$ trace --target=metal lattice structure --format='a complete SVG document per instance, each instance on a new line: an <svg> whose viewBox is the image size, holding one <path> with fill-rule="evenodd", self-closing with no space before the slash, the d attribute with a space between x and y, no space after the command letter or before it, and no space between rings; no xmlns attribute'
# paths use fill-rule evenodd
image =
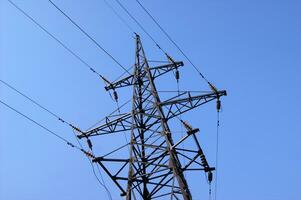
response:
<svg viewBox="0 0 301 200"><path fill-rule="evenodd" d="M113 154L108 154L98 157L94 155L93 162L98 163L120 190L122 196L125 196L127 200L136 199L183 199L188 200L192 198L188 182L185 178L184 172L191 170L202 170L212 178L212 172L214 168L209 166L196 135L199 129L194 129L186 122L182 122L187 131L186 135L178 141L174 142L172 132L169 125L169 120L179 116L184 113L200 106L214 100L219 101L220 97L226 95L226 91L219 91L212 87L213 91L201 95L193 96L188 92L181 92L172 98L162 101L156 88L155 80L162 75L172 71L177 73L178 69L183 66L183 62L176 62L168 55L169 63L167 64L155 67L150 67L142 46L139 35L136 35L136 59L133 74L115 82L111 83L106 86L106 90L112 90L114 93L116 89L129 86L133 88L132 103L132 108L131 112L107 117L105 123L97 127L85 132L81 132L78 136L80 138L88 138L108 134L119 132L131 132L129 146L130 154L128 158L123 158L109 157ZM186 149L180 148L180 144L188 138L194 140L195 146ZM108 163L118 163L118 168L113 170L108 167ZM178 156L185 156L188 162L182 163ZM117 151L124 147L120 147Z"/></svg>

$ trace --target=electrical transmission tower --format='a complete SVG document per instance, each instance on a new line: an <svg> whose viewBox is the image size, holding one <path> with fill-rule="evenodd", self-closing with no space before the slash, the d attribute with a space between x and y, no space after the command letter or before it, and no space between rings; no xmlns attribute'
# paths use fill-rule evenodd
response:
<svg viewBox="0 0 301 200"><path fill-rule="evenodd" d="M217 106L219 111L220 103L220 97L226 95L226 91L219 91L210 84L212 91L201 95L194 96L187 92L181 92L172 98L162 101L158 93L155 82L156 78L169 72L174 72L178 80L179 76L178 68L183 67L183 62L177 62L167 55L169 61L168 64L155 67L150 67L143 48L139 35L136 35L136 50L134 70L132 74L120 80L108 84L105 88L107 91L112 90L115 97L117 99L116 89L130 86L133 88L132 101L132 108L131 112L106 117L106 123L85 132L80 132L78 136L81 139L86 138L91 149L92 145L90 139L92 137L120 132L130 132L130 140L127 145L129 148L130 153L129 157L117 158L113 156L114 153L124 148L123 146L103 156L90 155L95 163L99 164L119 189L121 193L127 200L136 199L142 199L146 200L155 199L182 199L189 200L193 198L188 183L183 173L190 170L203 170L207 175L210 182L212 179L212 172L214 168L209 166L200 144L196 135L199 129L194 129L186 122L180 120L187 132L180 140L175 142L173 139L173 133L169 125L169 120L175 118L179 118L181 114L196 108L213 100L217 100ZM184 141L190 139L195 145L188 148L181 148L180 146ZM118 167L110 168L110 163L118 164ZM185 157L187 162L181 162L180 156Z"/></svg>

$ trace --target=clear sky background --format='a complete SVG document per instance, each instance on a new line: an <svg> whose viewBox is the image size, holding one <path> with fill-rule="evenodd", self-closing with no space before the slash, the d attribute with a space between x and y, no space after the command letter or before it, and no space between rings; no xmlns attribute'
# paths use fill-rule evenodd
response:
<svg viewBox="0 0 301 200"><path fill-rule="evenodd" d="M222 99L223 107L221 119L218 189L218 200L301 200L301 195L301 119L300 94L301 36L301 2L297 0L235 0L221 1L215 0L165 1L155 0L149 1L141 0L200 69L217 87L228 91L228 96ZM0 0L0 77L54 112L85 130L117 107L103 88L103 82L90 72L76 59L5 0ZM0 200L107 199L106 193L96 182L86 158L80 153L70 148L46 132L0 104ZM131 33L126 27L101 0L75 1L68 0L62 1L57 0L56 3L125 66L133 66L135 46ZM113 80L122 73L121 69L114 63L52 6L48 1L26 0L13 1L28 13L108 79ZM209 90L185 59L163 35L133 0L121 0L127 7L166 50L177 60L183 60L186 65L181 71L181 85L183 89L198 90ZM65 126L17 94L0 84L0 99L30 116L52 130L75 142L71 129ZM202 144L210 162L214 165L216 116L215 105L213 102L184 116L192 125L201 129ZM162 54L149 39L126 15L118 6L115 1L108 0L141 36L147 56L151 59L163 60ZM208 199L208 187L205 183L204 173L195 174L190 183L194 189L195 199ZM107 148L114 144L115 140L108 138L95 141L100 152L104 153ZM118 190L103 172L104 178L115 200L120 199ZM175 80L168 77L159 84L166 89L176 89ZM124 102L130 97L130 90L122 90L119 101Z"/></svg>

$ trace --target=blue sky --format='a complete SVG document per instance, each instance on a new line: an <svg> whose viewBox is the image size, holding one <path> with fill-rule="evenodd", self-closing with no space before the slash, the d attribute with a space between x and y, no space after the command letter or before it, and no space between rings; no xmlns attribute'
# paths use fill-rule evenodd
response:
<svg viewBox="0 0 301 200"><path fill-rule="evenodd" d="M217 87L228 91L228 96L222 99L223 107L221 115L218 193L218 200L280 200L284 199L301 200L301 157L300 99L301 29L300 12L301 2L296 0L279 0L179 1L141 0L201 70ZM117 107L103 88L103 82L90 72L75 58L36 26L5 0L0 0L0 77L51 110L84 130ZM28 121L1 105L0 148L0 199L10 200L71 199L106 199L106 193L96 182L86 158L80 153L70 148ZM77 1L54 1L126 67L134 64L135 43L130 32L101 0ZM97 70L112 81L123 71L69 22L48 1L17 0L13 1L61 40ZM186 65L181 71L181 88L193 90L209 90L187 61L164 36L133 0L123 1L126 6L145 26L163 48L177 60L183 60ZM20 96L8 89L4 85L0 85L0 98L4 101L75 143L71 130ZM214 165L216 112L214 102L196 110L184 116L192 125L201 129L201 141L209 161ZM154 60L161 60L165 58L151 41L126 15L114 1L110 1L132 27L140 33L147 56ZM208 199L208 187L201 172L198 178L191 179L190 184L196 189L193 193L196 199ZM112 138L99 138L95 141L100 152L104 152L116 141ZM176 84L172 78L166 77L160 84L163 89L176 89ZM115 200L120 198L117 189L103 173L104 178ZM122 90L120 94L120 101L124 102L130 97L129 90Z"/></svg>

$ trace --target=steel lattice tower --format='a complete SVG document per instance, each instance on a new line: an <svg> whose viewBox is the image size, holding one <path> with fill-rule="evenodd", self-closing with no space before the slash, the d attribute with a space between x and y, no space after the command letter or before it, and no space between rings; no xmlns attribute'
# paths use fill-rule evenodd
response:
<svg viewBox="0 0 301 200"><path fill-rule="evenodd" d="M86 138L90 142L90 137L126 131L131 133L129 145L130 149L130 154L129 158L120 158L110 157L111 153L101 157L92 156L94 162L98 163L121 191L121 195L126 197L127 200L136 199L143 199L147 200L152 199L183 199L188 200L192 198L188 183L184 176L184 172L190 170L204 170L210 177L214 168L210 167L203 152L196 136L198 129L194 129L186 122L182 122L188 133L181 139L175 143L169 125L169 120L179 116L183 113L216 99L218 103L220 97L226 95L226 91L218 91L212 85L212 92L196 96L192 96L187 92L182 92L174 97L167 100L161 101L156 88L155 79L162 75L173 71L178 73L178 68L183 66L183 62L175 62L172 58L167 55L169 63L167 64L155 67L150 67L143 48L139 35L136 35L136 49L135 64L133 74L115 82L111 83L106 86L106 90L111 90L115 93L115 89L131 86L133 87L132 104L132 108L131 112L112 116L108 116L105 123L86 132L82 132L77 136L80 138ZM181 149L178 145L188 138L194 139L195 146L188 149ZM189 162L185 163L181 163L179 156L183 150L190 154L186 156ZM120 164L118 169L113 171L106 165L111 162Z"/></svg>

